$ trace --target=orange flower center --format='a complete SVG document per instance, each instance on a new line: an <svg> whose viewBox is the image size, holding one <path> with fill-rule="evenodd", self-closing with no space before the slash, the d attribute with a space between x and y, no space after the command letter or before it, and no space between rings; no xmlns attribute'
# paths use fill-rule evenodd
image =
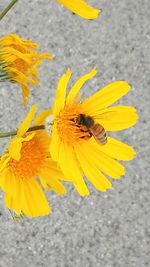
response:
<svg viewBox="0 0 150 267"><path fill-rule="evenodd" d="M71 106L67 106L62 110L60 112L56 119L57 128L60 139L63 140L69 144L73 144L82 140L88 140L91 136L91 135L88 129L85 125L81 124L78 123L78 119L80 115L81 114L85 114L85 112L82 107L81 104L72 104Z"/></svg>
<svg viewBox="0 0 150 267"><path fill-rule="evenodd" d="M29 178L37 176L44 163L47 156L47 154L45 149L42 144L35 136L32 140L28 141L22 143L21 153L21 157L19 161L17 161L11 158L8 164L9 164L9 169L11 173L17 177L24 179L29 179Z"/></svg>

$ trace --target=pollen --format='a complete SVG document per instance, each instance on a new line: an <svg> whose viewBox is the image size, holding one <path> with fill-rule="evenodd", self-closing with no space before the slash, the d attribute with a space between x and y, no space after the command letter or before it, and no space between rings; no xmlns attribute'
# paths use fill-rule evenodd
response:
<svg viewBox="0 0 150 267"><path fill-rule="evenodd" d="M59 114L56 118L55 121L56 121L57 129L59 136L61 140L66 142L69 144L73 144L77 142L79 142L84 139L84 140L88 140L91 136L89 132L85 126L77 124L77 122L76 122L79 115L84 112L82 109L82 108L81 104L78 104L74 103L74 104L67 106L62 110L61 110Z"/></svg>
<svg viewBox="0 0 150 267"><path fill-rule="evenodd" d="M25 142L22 143L21 153L21 157L19 161L17 161L11 158L8 164L10 172L16 177L18 177L24 179L28 179L38 175L38 174L44 163L47 156L46 152L44 148L38 140L37 138L33 138L32 140Z"/></svg>

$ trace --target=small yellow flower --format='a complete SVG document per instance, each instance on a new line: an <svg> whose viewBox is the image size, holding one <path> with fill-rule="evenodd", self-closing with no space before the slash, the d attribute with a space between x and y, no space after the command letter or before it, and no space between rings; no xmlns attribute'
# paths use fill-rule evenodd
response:
<svg viewBox="0 0 150 267"><path fill-rule="evenodd" d="M51 158L48 151L48 147L50 142L50 139L44 130L33 131L31 132L27 132L29 128L30 124L34 117L36 111L36 107L37 106L33 105L28 114L20 126L17 132L17 136L13 139L11 141L6 152L2 157L0 163L0 186L4 192L4 198L6 207L14 211L18 214L24 214L31 217L39 216L43 216L49 214L50 210L47 200L45 196L41 187L36 179L38 177L42 186L46 189L50 190L54 190L57 194L61 195L67 192L64 187L59 180L63 176L57 165ZM35 119L34 126L42 124L43 116L43 112ZM44 114L48 115L50 111L45 111Z"/></svg>
<svg viewBox="0 0 150 267"><path fill-rule="evenodd" d="M53 160L57 161L65 177L65 181L71 181L81 196L90 194L82 175L85 174L88 180L100 191L105 191L113 186L112 185L105 175L107 175L115 179L119 178L125 174L125 168L116 160L132 160L135 154L133 148L113 138L108 136L106 144L101 143L95 140L88 127L84 127L79 121L80 115L89 116L94 120L95 124L100 124L106 132L111 131L117 131L125 129L135 124L138 117L134 108L129 106L116 106L110 107L112 104L124 95L130 90L130 85L124 81L117 81L111 83L84 101L80 101L80 95L79 91L86 81L96 75L96 69L94 69L89 73L80 78L73 86L67 96L66 95L67 86L71 76L71 71L69 68L66 73L60 78L56 93L56 98L52 111L53 115L52 136L52 140L50 146L50 152Z"/></svg>
<svg viewBox="0 0 150 267"><path fill-rule="evenodd" d="M9 34L4 37L0 39L0 81L8 81L17 83L21 85L22 89L23 102L25 106L26 105L30 90L29 89L29 85L37 85L38 83L38 67L41 63L43 59L46 59L51 60L52 58L50 54L46 53L39 54L37 51L38 45L30 40L26 40L19 37L18 35L14 34Z"/></svg>
<svg viewBox="0 0 150 267"><path fill-rule="evenodd" d="M63 5L70 10L81 17L85 19L96 19L100 11L100 10L94 8L90 6L83 0L57 0L59 3Z"/></svg>

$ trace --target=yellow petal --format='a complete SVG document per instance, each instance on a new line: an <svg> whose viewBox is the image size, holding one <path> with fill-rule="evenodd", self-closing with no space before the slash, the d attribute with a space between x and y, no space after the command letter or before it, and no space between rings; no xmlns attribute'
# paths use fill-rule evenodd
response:
<svg viewBox="0 0 150 267"><path fill-rule="evenodd" d="M97 71L96 68L93 68L92 71L83 76L78 80L77 81L71 89L67 97L66 102L68 104L73 101L86 81L92 78L96 75Z"/></svg>
<svg viewBox="0 0 150 267"><path fill-rule="evenodd" d="M5 193L4 198L5 203L7 208L12 210L16 212L18 214L20 214L22 212L23 208L24 196L24 192L23 183L22 179L18 179L18 186L17 191L15 195L10 193L10 192Z"/></svg>
<svg viewBox="0 0 150 267"><path fill-rule="evenodd" d="M20 179L19 189L18 193L14 196L13 195L9 193L5 194L5 203L7 207L8 208L13 210L17 213L20 214L22 210L24 214L28 216L33 217L48 215L50 211L50 208L47 201L45 196L41 188L35 179L34 178L27 181L24 181Z"/></svg>
<svg viewBox="0 0 150 267"><path fill-rule="evenodd" d="M111 177L117 179L121 177L121 176L125 174L125 170L123 165L122 165L118 162L105 154L98 148L102 146L103 145L99 145L94 139L93 143L91 142L87 142L84 144L82 146L80 150L81 150L81 154L83 153L89 156L86 156L90 163L93 168L96 167L102 171L102 172ZM95 141L95 145L94 143Z"/></svg>
<svg viewBox="0 0 150 267"><path fill-rule="evenodd" d="M106 131L117 131L122 130L128 128L132 126L137 122L138 118L138 116L135 108L128 106L114 106L116 107L111 107L106 109L99 112L99 115L95 116L94 115L95 120L103 126Z"/></svg>
<svg viewBox="0 0 150 267"><path fill-rule="evenodd" d="M76 189L81 196L84 196L89 194L89 191L85 183L83 178L81 169L79 168L79 164L75 156L73 148L62 142L61 141L59 152L59 165L61 169L64 174L65 178L66 178L73 183Z"/></svg>
<svg viewBox="0 0 150 267"><path fill-rule="evenodd" d="M32 140L36 133L37 132L30 132L32 133L28 133L27 136L26 136L20 139L22 139L22 142L26 142Z"/></svg>
<svg viewBox="0 0 150 267"><path fill-rule="evenodd" d="M49 169L49 171L50 173L52 169L52 173L53 172L56 174L53 176L59 180L60 178L61 180L63 176L64 178L64 176L61 170L58 165L58 162L53 161L52 158L47 158L46 160L43 168Z"/></svg>
<svg viewBox="0 0 150 267"><path fill-rule="evenodd" d="M10 144L9 145L8 149L10 158L12 158L18 161L20 160L21 155L22 139L22 138L17 137L13 139L12 139Z"/></svg>
<svg viewBox="0 0 150 267"><path fill-rule="evenodd" d="M4 190L7 179L8 171L9 170L5 169L0 173L0 188ZM9 180L9 175L8 178Z"/></svg>
<svg viewBox="0 0 150 267"><path fill-rule="evenodd" d="M53 109L53 113L55 116L59 113L61 109L63 109L65 104L66 92L68 84L70 78L72 73L70 69L68 69L66 73L61 77L58 83L58 85L56 91L56 99L54 103Z"/></svg>
<svg viewBox="0 0 150 267"><path fill-rule="evenodd" d="M42 59L52 60L53 58L53 56L51 54L47 53L43 53L39 55L39 58Z"/></svg>
<svg viewBox="0 0 150 267"><path fill-rule="evenodd" d="M59 180L65 181L69 181L68 180L64 175L60 169L58 165L58 163L57 163L50 158L49 157L46 161L46 163L44 165L45 167L50 169L54 173L54 177L55 177Z"/></svg>
<svg viewBox="0 0 150 267"><path fill-rule="evenodd" d="M95 167L89 159L90 150L87 154L86 150L85 152L83 146L78 145L77 147L76 145L76 154L80 163L81 166L88 180L93 184L96 189L104 192L108 189L112 187L112 186L109 180L99 171L97 167Z"/></svg>
<svg viewBox="0 0 150 267"><path fill-rule="evenodd" d="M35 132L33 132L27 135L28 136L21 138L23 137L17 137L11 140L11 141L8 147L9 155L9 157L15 159L17 161L19 161L21 156L21 154L22 142L26 142L31 140L35 135Z"/></svg>
<svg viewBox="0 0 150 267"><path fill-rule="evenodd" d="M28 84L23 84L22 87L22 92L23 104L26 108L27 102L27 100L29 96L30 92L30 90L28 86L26 85Z"/></svg>
<svg viewBox="0 0 150 267"><path fill-rule="evenodd" d="M93 95L84 101L83 104L86 108L86 109L90 111L92 110L93 114L94 114L101 109L105 108L111 105L119 99L126 94L127 94L130 89L130 85L127 82L123 81L117 81L109 84L105 87L97 92Z"/></svg>
<svg viewBox="0 0 150 267"><path fill-rule="evenodd" d="M19 188L19 183L17 178L16 180L16 177L6 168L0 175L0 186L3 190L3 191L8 193L13 196L16 196Z"/></svg>
<svg viewBox="0 0 150 267"><path fill-rule="evenodd" d="M7 208L15 212L15 213L19 215L19 213L20 215L22 211L20 207L20 201L18 201L18 198L16 198L14 199L10 194L6 193L4 195L4 201Z"/></svg>
<svg viewBox="0 0 150 267"><path fill-rule="evenodd" d="M52 133L50 145L49 150L50 148L50 154L53 160L57 162L58 162L59 156L59 155L60 139L58 135L56 123L55 125L55 122L52 128Z"/></svg>
<svg viewBox="0 0 150 267"><path fill-rule="evenodd" d="M44 216L49 214L50 212L50 208L48 204L47 200L40 186L37 181L33 178L34 179L26 180L24 183L24 189L25 201L23 204L22 210L26 215L31 217Z"/></svg>
<svg viewBox="0 0 150 267"><path fill-rule="evenodd" d="M49 189L54 190L58 195L62 195L66 193L66 190L62 183L58 180L57 175L58 174L57 169L55 172L55 169L47 168L46 170L46 168L42 170L39 174L39 178L41 181L44 187L44 188L48 190Z"/></svg>
<svg viewBox="0 0 150 267"><path fill-rule="evenodd" d="M30 126L30 124L34 117L36 112L36 105L33 105L28 113L26 117L19 127L17 133L18 136L22 137L26 132L28 130Z"/></svg>
<svg viewBox="0 0 150 267"><path fill-rule="evenodd" d="M86 3L85 1L81 0L57 0L58 2L62 4L67 8L76 14L85 19L96 19L100 11L100 10L92 8L92 7L87 4Z"/></svg>
<svg viewBox="0 0 150 267"><path fill-rule="evenodd" d="M52 110L50 109L46 109L48 110L45 110L39 113L36 118L34 122L35 127L37 125L44 125L45 123L46 118L52 113Z"/></svg>
<svg viewBox="0 0 150 267"><path fill-rule="evenodd" d="M99 148L101 151L109 156L118 160L122 160L126 161L134 159L135 153L134 149L130 146L124 143L111 137L108 137L106 145L103 145L99 146ZM94 139L93 142L94 144Z"/></svg>
<svg viewBox="0 0 150 267"><path fill-rule="evenodd" d="M0 172L2 172L5 168L10 159L10 157L6 154L7 155L4 154L0 159Z"/></svg>

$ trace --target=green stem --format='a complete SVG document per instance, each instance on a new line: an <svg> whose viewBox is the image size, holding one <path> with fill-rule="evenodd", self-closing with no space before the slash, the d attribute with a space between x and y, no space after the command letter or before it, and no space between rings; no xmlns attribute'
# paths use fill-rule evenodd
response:
<svg viewBox="0 0 150 267"><path fill-rule="evenodd" d="M8 5L0 14L0 20L2 20L2 19L7 13L15 4L18 0L12 0Z"/></svg>
<svg viewBox="0 0 150 267"><path fill-rule="evenodd" d="M13 136L15 136L17 133L17 131L12 131L10 132L0 133L0 138L8 137Z"/></svg>
<svg viewBox="0 0 150 267"><path fill-rule="evenodd" d="M17 131L12 131L10 132L0 133L0 138L3 138L17 135ZM45 129L45 126L43 125L37 125L39 126L34 126L29 128L27 132L29 132L39 130Z"/></svg>

